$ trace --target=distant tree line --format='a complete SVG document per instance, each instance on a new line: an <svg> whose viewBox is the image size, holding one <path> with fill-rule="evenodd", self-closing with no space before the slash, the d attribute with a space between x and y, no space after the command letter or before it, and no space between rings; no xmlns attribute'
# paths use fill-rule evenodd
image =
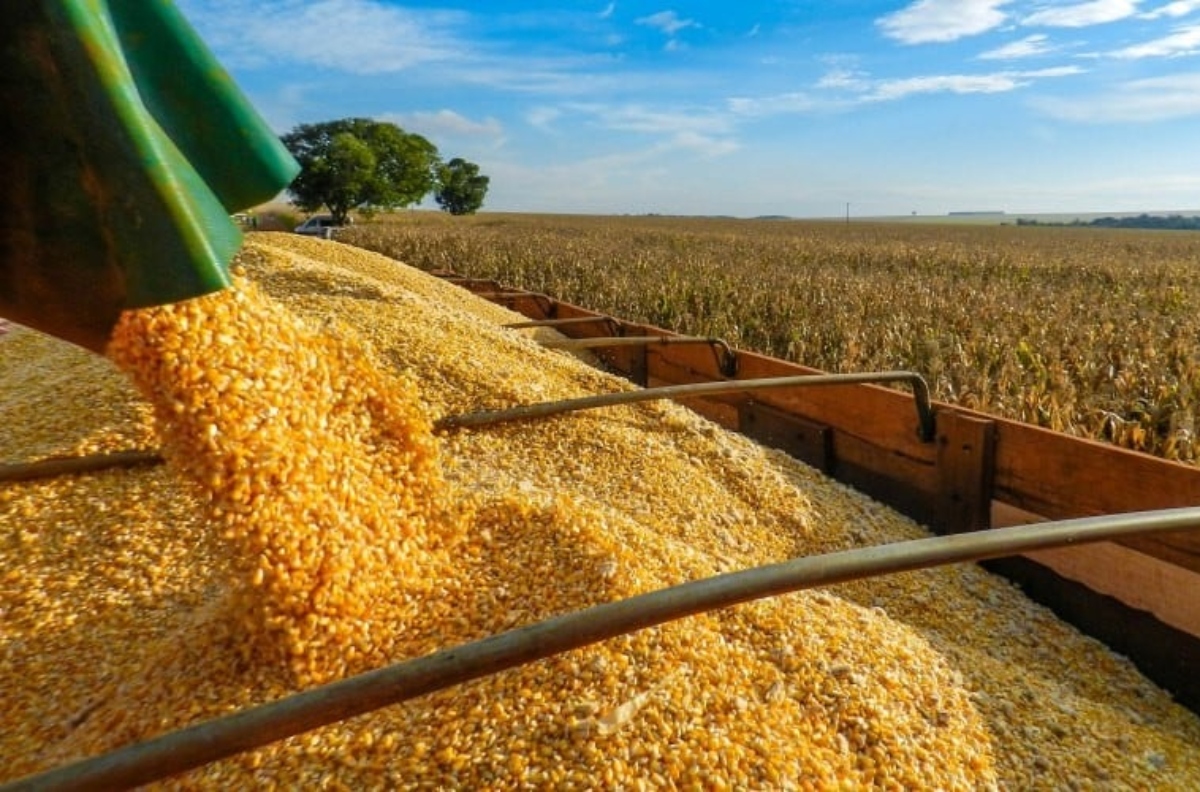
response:
<svg viewBox="0 0 1200 792"><path fill-rule="evenodd" d="M1036 219L1018 218L1015 223L1019 226L1059 226L1142 229L1187 230L1200 230L1200 216L1191 216L1173 215L1167 216L1143 214L1135 216L1116 217L1108 216L1086 221L1076 219L1070 222L1058 222L1040 221Z"/></svg>
<svg viewBox="0 0 1200 792"><path fill-rule="evenodd" d="M280 139L301 166L301 171L288 189L295 204L305 211L316 211L324 207L331 213L336 224L343 224L351 210L370 213L397 209L417 204L432 192L442 209L454 215L472 214L482 206L490 178L481 174L477 165L457 157L443 164L435 145L420 135L407 132L395 124L359 118L299 125Z"/></svg>

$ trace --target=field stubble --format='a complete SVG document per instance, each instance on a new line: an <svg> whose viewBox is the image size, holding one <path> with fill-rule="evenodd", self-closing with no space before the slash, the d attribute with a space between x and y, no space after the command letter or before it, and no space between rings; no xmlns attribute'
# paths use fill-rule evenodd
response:
<svg viewBox="0 0 1200 792"><path fill-rule="evenodd" d="M951 226L682 218L480 215L466 219L415 212L354 227L342 239L427 270L443 268L541 292L619 317L687 333L718 336L737 346L834 372L909 368L925 375L939 400L1191 464L1200 460L1196 429L1200 368L1196 345L1200 335L1200 236L1192 233L994 226Z"/></svg>

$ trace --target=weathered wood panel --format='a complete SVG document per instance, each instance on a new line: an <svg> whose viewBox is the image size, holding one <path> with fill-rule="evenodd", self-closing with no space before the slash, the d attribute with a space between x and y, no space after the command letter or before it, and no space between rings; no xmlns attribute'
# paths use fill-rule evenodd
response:
<svg viewBox="0 0 1200 792"><path fill-rule="evenodd" d="M688 405L725 426L737 428L741 408L752 398L754 402L829 428L829 473L921 521L937 525L984 525L988 488L996 501L1052 520L1200 504L1200 470L1107 445L941 404L934 405L942 419L962 427L975 420L991 427L973 442L989 444L994 451L951 454L937 444L920 442L912 396L898 390L868 385L804 388L687 400ZM645 385L681 384L722 379L719 359L707 345L597 350L606 363ZM1200 534L1182 532L1122 541L1127 547L1200 574ZM739 352L737 378L747 379L823 373L817 370L753 353ZM495 298L531 316L575 317L599 314L569 303L555 302L549 307L544 295L497 294ZM612 334L612 328L599 323L563 328L575 338ZM661 328L621 322L623 335L675 335Z"/></svg>
<svg viewBox="0 0 1200 792"><path fill-rule="evenodd" d="M1107 445L1009 421L997 420L995 498L1016 507L1052 519L1056 519L1200 505L1200 469ZM1200 573L1200 536L1195 532L1181 532L1121 541L1121 544Z"/></svg>
<svg viewBox="0 0 1200 792"><path fill-rule="evenodd" d="M1200 582L1200 574L1116 543L1104 542L1087 545L1026 553L1026 557L1064 577L1079 582L1100 593L1116 598L1131 608L1148 612L1172 627L1200 636ZM1046 519L997 502L993 507L992 520L996 528L1040 522Z"/></svg>
<svg viewBox="0 0 1200 792"><path fill-rule="evenodd" d="M941 533L956 533L980 530L991 527L991 506L994 488L994 464L995 422L952 410L942 410L937 416L937 454L936 467L938 478L935 495L933 527Z"/></svg>

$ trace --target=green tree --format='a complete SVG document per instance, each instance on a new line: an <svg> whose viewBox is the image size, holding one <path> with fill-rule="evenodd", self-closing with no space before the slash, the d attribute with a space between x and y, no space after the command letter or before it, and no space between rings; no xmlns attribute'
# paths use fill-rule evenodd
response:
<svg viewBox="0 0 1200 792"><path fill-rule="evenodd" d="M394 124L359 118L352 118L313 124L301 124L280 139L301 165L301 172L288 188L296 205L307 212L326 207L339 225L344 223L350 210L358 206L386 210L417 204L436 187L440 159L436 147L422 136L406 132Z"/></svg>
<svg viewBox="0 0 1200 792"><path fill-rule="evenodd" d="M473 214L482 206L490 181L489 177L479 174L479 166L461 158L455 158L439 167L437 172L438 188L434 198L443 210L455 215Z"/></svg>

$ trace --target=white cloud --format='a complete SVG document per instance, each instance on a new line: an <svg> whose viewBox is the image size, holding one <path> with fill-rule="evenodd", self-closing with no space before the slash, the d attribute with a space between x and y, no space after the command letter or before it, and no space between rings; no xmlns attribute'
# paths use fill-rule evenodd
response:
<svg viewBox="0 0 1200 792"><path fill-rule="evenodd" d="M858 70L842 68L834 68L821 77L815 87L822 89L836 89L854 91L864 91L869 89L870 83L865 73Z"/></svg>
<svg viewBox="0 0 1200 792"><path fill-rule="evenodd" d="M701 135L682 134L639 147L615 143L617 148L606 153L574 157L566 161L539 161L532 165L503 159L484 165L495 189L489 191L489 203L509 211L560 211L566 205L577 211L616 214L652 212L679 213L706 213L719 211L718 204L708 199L706 193L713 185L713 169L719 167L713 160L737 150L738 144L729 140L713 140Z"/></svg>
<svg viewBox="0 0 1200 792"><path fill-rule="evenodd" d="M267 63L301 63L356 74L379 74L402 71L423 64L461 60L470 48L452 32L465 16L455 12L418 12L371 0L312 0L304 3L291 0L185 0L180 7L224 62L233 65L261 65Z"/></svg>
<svg viewBox="0 0 1200 792"><path fill-rule="evenodd" d="M659 209L653 202L642 203L642 195L670 182L670 174L662 165L660 151L654 147L575 159L565 162L538 162L534 166L501 160L485 168L495 187L489 190L490 203L503 206L510 211L556 211L565 206L571 206L574 211L612 213L635 212Z"/></svg>
<svg viewBox="0 0 1200 792"><path fill-rule="evenodd" d="M804 92L788 93L762 97L734 97L727 100L727 104L731 112L738 116L751 117L763 117L773 115L814 112L830 106L831 103L818 99Z"/></svg>
<svg viewBox="0 0 1200 792"><path fill-rule="evenodd" d="M982 60L1011 60L1051 53L1053 49L1048 43L1048 37L1043 34L1034 34L1024 38L984 52L978 56Z"/></svg>
<svg viewBox="0 0 1200 792"><path fill-rule="evenodd" d="M257 92L248 95L258 113L267 121L271 128L281 133L294 128L298 123L311 122L312 116L306 110L324 94L320 85L307 82L283 82L275 85L274 90L262 93Z"/></svg>
<svg viewBox="0 0 1200 792"><path fill-rule="evenodd" d="M487 87L491 89L554 95L587 95L614 90L628 84L632 78L627 72L619 73L614 70L614 61L606 55L586 56L541 57L524 55L504 56L481 56L471 60L447 65L436 72L436 77L442 80Z"/></svg>
<svg viewBox="0 0 1200 792"><path fill-rule="evenodd" d="M1029 26L1067 27L1083 27L1117 21L1132 16L1136 13L1139 0L1089 0L1091 1L1047 8L1033 13L1021 20L1023 24Z"/></svg>
<svg viewBox="0 0 1200 792"><path fill-rule="evenodd" d="M1140 18L1147 19L1155 19L1163 17L1180 18L1200 9L1200 0L1176 0L1158 8L1148 12L1139 15Z"/></svg>
<svg viewBox="0 0 1200 792"><path fill-rule="evenodd" d="M1009 4L1009 0L919 0L902 9L879 19L875 22L885 35L906 44L946 42L988 31L1000 26L1007 18L1001 7Z"/></svg>
<svg viewBox="0 0 1200 792"><path fill-rule="evenodd" d="M1010 91L1028 84L1028 80L1023 80L1013 74L1003 73L984 75L940 75L916 77L881 81L867 97L872 100L885 101L895 100L918 94L945 93L965 94L982 93L998 93Z"/></svg>
<svg viewBox="0 0 1200 792"><path fill-rule="evenodd" d="M1019 72L1020 76L1030 78L1053 78L1078 75L1085 73L1086 70L1079 66L1071 65L1070 66L1050 67L1042 69L1025 71Z"/></svg>
<svg viewBox="0 0 1200 792"><path fill-rule="evenodd" d="M544 106L533 109L526 114L526 120L532 125L549 130L553 124L555 128L566 129L580 120L593 129L600 128L609 133L630 133L648 136L657 141L654 145L658 151L688 151L708 157L721 156L737 150L741 147L732 137L735 127L735 115L703 109L658 109L639 104L616 104L571 102L556 106ZM607 139L620 139L616 134L606 134Z"/></svg>
<svg viewBox="0 0 1200 792"><path fill-rule="evenodd" d="M610 18L613 14L616 6L615 2L611 2L597 15L602 19L606 19Z"/></svg>
<svg viewBox="0 0 1200 792"><path fill-rule="evenodd" d="M644 134L659 138L653 150L665 154L682 152L710 159L724 156L740 150L741 146L733 137L736 117L729 113L687 109L671 110L651 109L641 105L606 105L592 104L575 106L581 111L589 114L607 129Z"/></svg>
<svg viewBox="0 0 1200 792"><path fill-rule="evenodd" d="M717 157L726 155L736 151L741 147L736 141L726 138L719 138L688 131L684 131L675 135L668 144L672 148L682 149L692 151L706 157Z"/></svg>
<svg viewBox="0 0 1200 792"><path fill-rule="evenodd" d="M527 112L525 118L526 122L535 127L545 130L550 130L552 123L562 115L562 111L554 107L544 107L536 107Z"/></svg>
<svg viewBox="0 0 1200 792"><path fill-rule="evenodd" d="M396 123L406 129L429 137L456 136L465 136L499 138L503 135L503 127L497 119L489 117L481 121L473 121L454 111L446 109L432 112L421 112L390 114L384 119Z"/></svg>
<svg viewBox="0 0 1200 792"><path fill-rule="evenodd" d="M892 101L919 94L946 93L960 94L999 93L1015 90L1031 84L1034 80L1076 75L1084 71L1078 66L1065 66L1029 71L1006 71L977 75L937 75L879 81L864 98L873 101Z"/></svg>
<svg viewBox="0 0 1200 792"><path fill-rule="evenodd" d="M793 113L807 113L842 110L860 104L894 101L921 94L983 94L1008 92L1027 86L1038 80L1082 74L1084 70L1080 67L1072 65L1034 70L1009 70L977 75L951 74L889 79L872 79L863 72L835 69L819 80L816 87L832 91L845 91L838 95L795 92L763 97L738 97L727 100L730 110L738 116L755 117Z"/></svg>
<svg viewBox="0 0 1200 792"><path fill-rule="evenodd" d="M1128 81L1114 86L1109 92L1088 97L1040 98L1034 105L1048 116L1067 121L1091 123L1148 123L1196 116L1200 116L1200 71Z"/></svg>
<svg viewBox="0 0 1200 792"><path fill-rule="evenodd" d="M656 28L668 36L673 36L681 30L691 27L700 27L699 23L689 19L681 19L675 11L667 10L636 19L635 24Z"/></svg>
<svg viewBox="0 0 1200 792"><path fill-rule="evenodd" d="M567 109L588 115L609 129L638 133L675 135L688 134L720 135L729 133L732 129L732 119L724 115L709 111L667 110L652 109L640 104L614 105L591 103L578 103L565 106Z"/></svg>
<svg viewBox="0 0 1200 792"><path fill-rule="evenodd" d="M1200 24L1178 28L1169 35L1154 40L1120 49L1109 53L1111 56L1124 59L1136 59L1160 57L1176 57L1197 54L1200 50Z"/></svg>
<svg viewBox="0 0 1200 792"><path fill-rule="evenodd" d="M562 95L594 94L624 86L631 78L628 72L618 72L615 58L607 54L564 54L545 56L524 50L509 53L482 38L476 42L466 36L472 17L463 11L432 11L397 7L384 0L179 0L179 5L224 65L231 68L287 67L306 79L328 78L324 70L365 76L386 75L423 67L422 84L454 83L508 91ZM650 76L636 75L642 82L651 83Z"/></svg>

